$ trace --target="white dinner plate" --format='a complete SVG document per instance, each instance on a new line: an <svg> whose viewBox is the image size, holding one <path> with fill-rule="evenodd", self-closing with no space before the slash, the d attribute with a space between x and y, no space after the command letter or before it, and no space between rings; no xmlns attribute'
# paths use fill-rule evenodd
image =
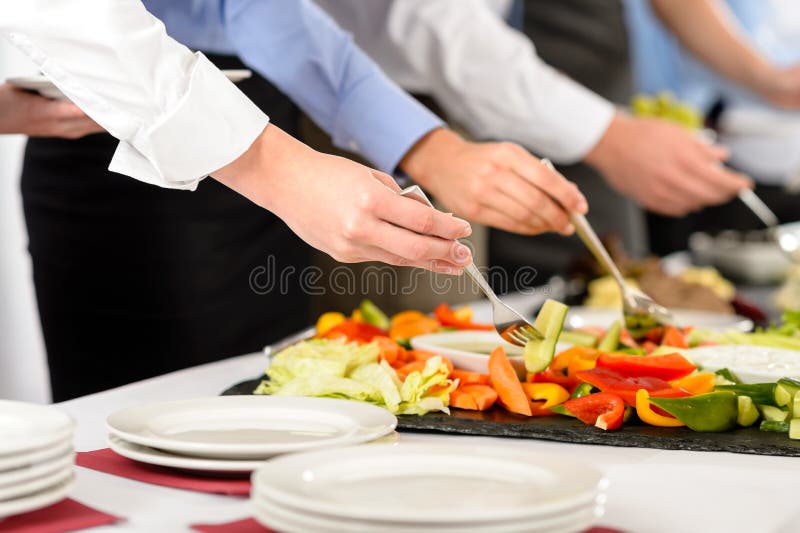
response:
<svg viewBox="0 0 800 533"><path fill-rule="evenodd" d="M596 522L603 514L602 507L591 505L584 506L577 510L539 519L530 519L502 522L493 522L480 525L472 523L433 524L362 521L328 517L311 513L298 512L264 499L253 502L255 519L266 527L288 533L328 533L337 531L349 533L406 533L410 531L417 533L460 533L467 530L473 533L537 533L582 532Z"/></svg>
<svg viewBox="0 0 800 533"><path fill-rule="evenodd" d="M74 455L71 451L60 456L40 463L0 473L0 490L6 487L44 476L63 469L74 464Z"/></svg>
<svg viewBox="0 0 800 533"><path fill-rule="evenodd" d="M64 481L37 493L11 500L5 501L0 501L0 519L10 516L28 512L46 507L56 503L64 499L69 495L75 484L74 474Z"/></svg>
<svg viewBox="0 0 800 533"><path fill-rule="evenodd" d="M66 95L51 81L45 75L35 75L31 76L16 77L7 79L6 82L19 88L37 92L43 96L54 99L58 99L62 100L67 99ZM232 83L237 83L249 78L252 76L252 71L245 69L232 69L230 70L222 70L222 72Z"/></svg>
<svg viewBox="0 0 800 533"><path fill-rule="evenodd" d="M686 351L686 355L695 363L702 366L704 370L715 371L726 367L739 377L744 383L753 383L772 382L784 377L800 379L800 352L792 350L746 345L721 345L693 348Z"/></svg>
<svg viewBox="0 0 800 533"><path fill-rule="evenodd" d="M68 465L48 474L32 479L27 480L13 485L0 487L0 502L7 500L15 499L34 494L50 488L65 481L73 475L73 466L70 461Z"/></svg>
<svg viewBox="0 0 800 533"><path fill-rule="evenodd" d="M378 521L452 523L454 516L464 523L533 518L595 501L605 482L602 475L593 468L571 459L506 449L459 445L404 445L394 446L359 446L289 455L272 459L253 474L254 491L261 497L296 510L342 518Z"/></svg>
<svg viewBox="0 0 800 533"><path fill-rule="evenodd" d="M456 368L474 372L488 373L488 357L491 351L499 345L503 346L512 364L519 375L524 378L525 374L525 368L522 356L523 348L506 343L496 332L486 331L454 331L421 335L413 338L409 341L414 349L429 351L440 354L450 359ZM561 343L557 344L557 352L568 348L570 344Z"/></svg>
<svg viewBox="0 0 800 533"><path fill-rule="evenodd" d="M208 472L231 473L248 473L253 471L263 464L264 460L213 459L174 454L169 452L128 442L117 436L110 434L107 439L111 449L118 454L133 460L149 464L186 470Z"/></svg>
<svg viewBox="0 0 800 533"><path fill-rule="evenodd" d="M6 456L0 456L0 477L5 472L9 470L14 470L23 467L37 464L65 454L73 450L72 436L70 433L67 437L50 445L32 450Z"/></svg>
<svg viewBox="0 0 800 533"><path fill-rule="evenodd" d="M41 405L5 400L0 400L0 460L14 455L46 447L62 441L66 438L71 438L74 426L72 419L62 412L50 406Z"/></svg>
<svg viewBox="0 0 800 533"><path fill-rule="evenodd" d="M677 324L681 326L693 326L697 328L718 331L722 331L734 329L744 332L750 332L754 325L752 321L742 316L702 311L679 309L669 309L674 314ZM615 320L622 320L621 310L603 309L576 306L570 308L564 325L569 329L578 329L586 327L596 327L607 328L611 326Z"/></svg>
<svg viewBox="0 0 800 533"><path fill-rule="evenodd" d="M216 397L155 403L123 409L109 416L107 422L109 432L129 442L180 454L211 458L234 459L261 459L284 453L361 443L376 439L395 431L397 418L387 410L368 404L354 401L320 398L269 396L222 396Z"/></svg>

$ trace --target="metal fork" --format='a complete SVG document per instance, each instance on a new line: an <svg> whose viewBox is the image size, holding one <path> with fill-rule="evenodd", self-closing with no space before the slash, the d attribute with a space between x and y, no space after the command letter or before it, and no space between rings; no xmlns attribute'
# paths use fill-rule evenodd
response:
<svg viewBox="0 0 800 533"><path fill-rule="evenodd" d="M544 336L521 314L502 302L492 289L484 277L473 263L464 268L465 273L476 283L492 304L493 320L495 329L502 338L512 344L524 347L529 340L543 340ZM404 189L400 194L418 201L432 207L434 207L420 187L415 185Z"/></svg>
<svg viewBox="0 0 800 533"><path fill-rule="evenodd" d="M622 294L624 322L628 328L640 328L658 325L675 325L675 319L669 310L653 301L649 296L627 285L621 273L586 218L582 214L569 212L570 221L575 228L577 234L601 265L609 272L619 285ZM554 172L558 172L548 159L542 159L542 163Z"/></svg>

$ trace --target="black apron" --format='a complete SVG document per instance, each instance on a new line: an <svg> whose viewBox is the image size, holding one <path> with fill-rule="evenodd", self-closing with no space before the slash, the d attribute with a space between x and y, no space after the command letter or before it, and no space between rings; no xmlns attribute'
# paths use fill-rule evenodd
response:
<svg viewBox="0 0 800 533"><path fill-rule="evenodd" d="M300 291L296 273L309 265L310 249L279 219L209 177L201 182L196 192L170 190L150 185L106 170L118 142L106 133L75 140L44 138L28 140L21 183L37 299L46 346L54 401L61 401L177 370L253 351L304 326L308 320L308 297ZM299 113L290 100L262 78L256 75L238 85L281 128L295 135ZM246 68L237 58L208 56L219 68ZM295 275L269 289L265 279L282 272Z"/></svg>
<svg viewBox="0 0 800 533"><path fill-rule="evenodd" d="M536 46L538 55L546 62L581 84L615 103L627 104L633 92L633 87L623 6L621 0L524 0L524 30ZM590 203L589 221L600 234L618 234L629 251L639 256L647 251L645 217L641 209L609 186L598 172L586 164L559 165L559 170L569 179L578 185ZM528 237L492 229L489 252L491 265L503 267L508 273L508 279L515 279L514 274L522 268L533 267L538 271L532 285L540 285L556 274L564 274L570 264L585 248L577 237L567 238L554 234Z"/></svg>

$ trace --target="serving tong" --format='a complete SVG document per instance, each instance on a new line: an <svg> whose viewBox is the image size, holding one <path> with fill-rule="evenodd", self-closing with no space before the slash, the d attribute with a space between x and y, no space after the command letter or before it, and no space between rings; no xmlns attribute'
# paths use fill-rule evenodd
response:
<svg viewBox="0 0 800 533"><path fill-rule="evenodd" d="M671 312L665 307L658 304L642 292L627 285L619 269L584 215L573 212L568 212L570 221L575 228L577 234L596 259L612 276L620 287L623 304L623 314L626 326L630 329L638 329L661 325L675 325L675 319ZM558 172L548 159L542 159L542 164L553 171Z"/></svg>
<svg viewBox="0 0 800 533"><path fill-rule="evenodd" d="M791 262L795 263L800 262L800 238L796 233L781 227L778 217L775 214L761 199L757 194L750 189L742 189L738 194L738 198L753 212L766 227L770 236Z"/></svg>
<svg viewBox="0 0 800 533"><path fill-rule="evenodd" d="M529 340L543 340L544 336L521 314L500 300L482 274L473 263L464 268L464 272L474 281L491 302L494 326L497 332L503 339L512 344L524 347ZM401 191L401 195L418 201L432 207L433 205L419 186L413 185Z"/></svg>

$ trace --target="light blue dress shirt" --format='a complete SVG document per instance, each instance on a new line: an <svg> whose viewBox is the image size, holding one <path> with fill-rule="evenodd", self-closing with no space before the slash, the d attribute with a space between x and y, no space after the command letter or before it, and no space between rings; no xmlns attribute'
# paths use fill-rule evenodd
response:
<svg viewBox="0 0 800 533"><path fill-rule="evenodd" d="M190 48L217 54L235 55L285 93L323 129L329 133L337 146L363 155L381 170L392 172L409 149L424 135L443 124L436 116L394 84L329 16L309 0L143 0L149 11L164 22L169 35Z"/></svg>

